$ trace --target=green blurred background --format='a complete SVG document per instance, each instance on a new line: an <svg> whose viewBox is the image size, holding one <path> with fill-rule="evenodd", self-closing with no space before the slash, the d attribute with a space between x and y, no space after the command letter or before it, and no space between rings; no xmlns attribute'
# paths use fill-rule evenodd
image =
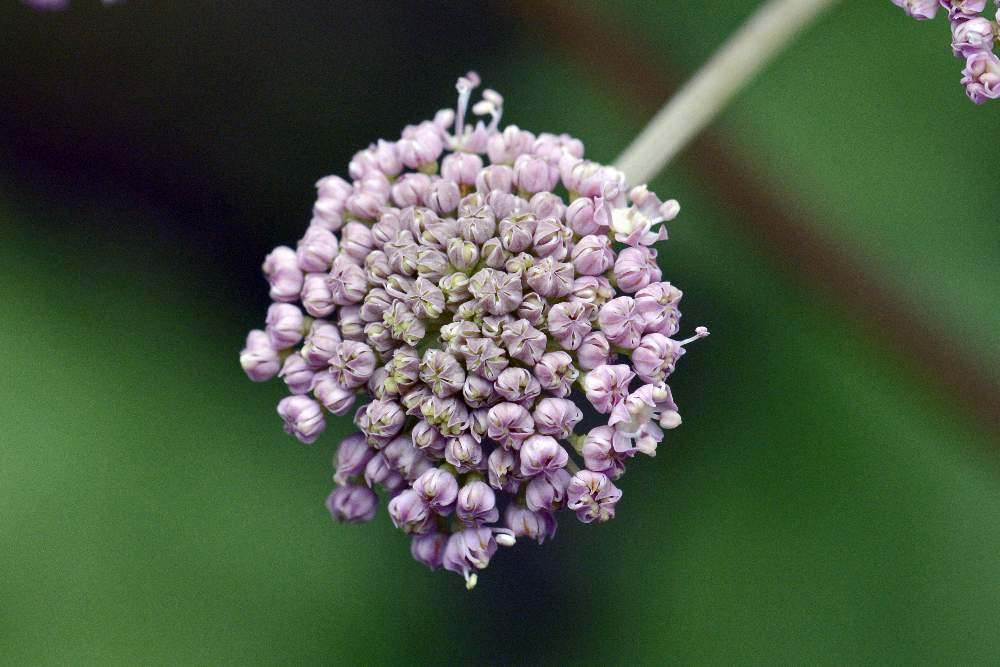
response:
<svg viewBox="0 0 1000 667"><path fill-rule="evenodd" d="M383 509L369 526L335 526L324 507L335 444L351 424L337 424L312 448L283 435L274 407L283 387L249 383L236 363L246 330L261 324L268 298L258 267L268 248L298 239L308 222L316 178L343 172L353 151L453 103L455 78L471 68L507 97L505 122L581 136L593 158L610 162L642 125L661 86L688 76L758 4L751 0L532 4L142 1L103 8L94 0L74 0L68 11L40 14L7 0L0 7L0 318L0 662L17 665L412 663L963 664L1000 662L1000 310L997 152L1000 105L973 106L963 96L945 22L911 22L887 1L843 1L738 99L710 131L726 146L727 171L701 167L699 143L654 182L656 190L685 207L661 255L665 276L684 290L685 330L706 323L714 334L686 355L671 383L686 420L650 459L630 465L617 520L597 527L564 520L554 543L501 552L470 594L451 573L433 573L414 563ZM776 235L766 212L747 210L721 179L745 183L834 256L848 257L863 273L804 260L797 238ZM889 294L895 318L871 294Z"/></svg>

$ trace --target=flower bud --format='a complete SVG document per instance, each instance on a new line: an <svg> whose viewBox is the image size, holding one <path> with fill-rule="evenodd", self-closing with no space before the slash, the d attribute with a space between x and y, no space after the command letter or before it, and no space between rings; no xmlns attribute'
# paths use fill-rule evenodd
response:
<svg viewBox="0 0 1000 667"><path fill-rule="evenodd" d="M300 297L304 308L308 314L314 317L325 317L335 311L336 305L327 282L327 273L307 273L304 278Z"/></svg>
<svg viewBox="0 0 1000 667"><path fill-rule="evenodd" d="M566 499L567 488L570 482L571 476L565 469L559 469L551 473L537 476L529 481L526 488L525 501L529 510L536 511L555 511L561 508Z"/></svg>
<svg viewBox="0 0 1000 667"><path fill-rule="evenodd" d="M456 514L463 523L470 526L478 526L483 524L496 522L499 518L499 512L496 507L496 498L493 490L484 482L476 480L468 483L458 492L456 507Z"/></svg>
<svg viewBox="0 0 1000 667"><path fill-rule="evenodd" d="M278 246L265 259L262 269L270 286L270 297L276 302L291 302L296 300L302 288L303 273L298 264L298 259L295 251L285 246Z"/></svg>
<svg viewBox="0 0 1000 667"><path fill-rule="evenodd" d="M557 526L556 520L551 512L543 511L533 511L513 503L508 505L504 515L504 524L513 531L515 536L519 538L524 537L535 540L538 544L542 544L547 539L554 537Z"/></svg>
<svg viewBox="0 0 1000 667"><path fill-rule="evenodd" d="M304 318L300 309L292 304L284 303L274 303L268 308L266 320L266 330L272 344L277 350L286 349L299 343L303 339Z"/></svg>
<svg viewBox="0 0 1000 667"><path fill-rule="evenodd" d="M335 470L334 481L342 486L351 477L362 475L368 463L377 452L369 447L361 434L355 433L345 438L341 443L338 448L335 460Z"/></svg>
<svg viewBox="0 0 1000 667"><path fill-rule="evenodd" d="M548 312L548 329L553 338L566 350L574 350L579 347L583 339L591 330L591 313L594 307L582 301L571 301L554 304Z"/></svg>
<svg viewBox="0 0 1000 667"><path fill-rule="evenodd" d="M489 438L497 442L502 447L516 450L520 448L524 440L534 434L535 430L534 420L526 408L516 403L500 403L489 409L487 416L487 434Z"/></svg>
<svg viewBox="0 0 1000 667"><path fill-rule="evenodd" d="M375 367L375 357L370 347L366 344L346 339L339 344L329 361L331 376L342 386L349 389L359 387L365 383L374 371Z"/></svg>
<svg viewBox="0 0 1000 667"><path fill-rule="evenodd" d="M465 434L458 437L449 438L445 448L445 460L452 465L460 472L468 472L479 469L483 456L483 447L470 436L472 435Z"/></svg>
<svg viewBox="0 0 1000 667"><path fill-rule="evenodd" d="M432 570L436 570L442 567L444 551L448 540L448 536L441 533L434 532L421 535L414 535L411 542L411 555L417 561L426 565Z"/></svg>
<svg viewBox="0 0 1000 667"><path fill-rule="evenodd" d="M244 371L251 380L257 382L269 380L276 376L279 371L280 363L278 352L274 347L269 336L265 331L257 330L251 330L247 336L245 347L240 353L240 364Z"/></svg>
<svg viewBox="0 0 1000 667"><path fill-rule="evenodd" d="M478 191L484 194L487 194L493 191L499 191L505 193L510 193L513 188L513 172L511 168L505 165L494 164L484 168L478 174L476 178L476 186Z"/></svg>
<svg viewBox="0 0 1000 667"><path fill-rule="evenodd" d="M341 522L354 523L361 523L369 521L373 518L376 512L378 501L377 496L368 488L356 485L346 485L337 487L327 498L326 506L334 520Z"/></svg>
<svg viewBox="0 0 1000 667"><path fill-rule="evenodd" d="M504 370L496 377L495 386L497 393L508 401L527 406L531 405L540 393L541 389L539 382L530 372L523 368L516 368L512 367Z"/></svg>
<svg viewBox="0 0 1000 667"><path fill-rule="evenodd" d="M487 467L489 483L492 488L509 493L516 493L520 485L519 472L519 458L509 450L497 448L489 455Z"/></svg>
<svg viewBox="0 0 1000 667"><path fill-rule="evenodd" d="M307 396L295 395L282 399L277 406L278 413L284 422L284 431L306 444L311 444L315 442L325 429L326 424L323 415L321 405Z"/></svg>
<svg viewBox="0 0 1000 667"><path fill-rule="evenodd" d="M338 251L338 240L328 229L316 226L310 226L305 235L298 243L297 252L297 260L299 268L305 272L323 272L328 271L332 262Z"/></svg>
<svg viewBox="0 0 1000 667"><path fill-rule="evenodd" d="M455 502L459 492L458 484L454 476L450 473L437 468L431 468L418 477L413 484L413 489L423 498L429 509L444 516L449 515L455 508Z"/></svg>
<svg viewBox="0 0 1000 667"><path fill-rule="evenodd" d="M542 389L555 397L565 397L571 393L572 386L579 376L579 370L573 365L571 356L561 350L544 354L534 368L534 374Z"/></svg>
<svg viewBox="0 0 1000 667"><path fill-rule="evenodd" d="M580 368L584 370L591 370L610 362L612 358L610 344L604 334L600 332L591 332L584 337L579 348L576 351L576 357ZM538 372L536 369L536 377Z"/></svg>
<svg viewBox="0 0 1000 667"><path fill-rule="evenodd" d="M418 492L412 488L404 490L389 501L388 510L391 519L394 525L408 534L420 534L428 532L432 524L432 515L426 503Z"/></svg>
<svg viewBox="0 0 1000 667"><path fill-rule="evenodd" d="M574 426L582 420L583 414L572 401L562 398L547 397L540 400L534 410L533 415L536 431L541 434L549 435L561 440L568 439L573 432Z"/></svg>
<svg viewBox="0 0 1000 667"><path fill-rule="evenodd" d="M590 235L582 237L574 246L571 257L574 268L578 274L586 276L597 276L605 273L614 263L615 259L610 240L606 235Z"/></svg>
<svg viewBox="0 0 1000 667"><path fill-rule="evenodd" d="M479 156L471 153L452 153L443 159L441 166L441 174L443 178L464 185L475 185L478 174L483 167L483 161Z"/></svg>
<svg viewBox="0 0 1000 667"><path fill-rule="evenodd" d="M635 375L627 365L603 365L588 373L584 378L583 382L587 399L598 412L606 414L627 396L629 384Z"/></svg>
<svg viewBox="0 0 1000 667"><path fill-rule="evenodd" d="M297 352L287 356L278 375L284 380L292 394L303 394L310 390L313 381L314 371L300 354Z"/></svg>
<svg viewBox="0 0 1000 667"><path fill-rule="evenodd" d="M530 477L544 473L554 472L565 467L568 461L568 454L558 443L554 438L546 435L534 435L525 440L520 450L520 469L523 476Z"/></svg>

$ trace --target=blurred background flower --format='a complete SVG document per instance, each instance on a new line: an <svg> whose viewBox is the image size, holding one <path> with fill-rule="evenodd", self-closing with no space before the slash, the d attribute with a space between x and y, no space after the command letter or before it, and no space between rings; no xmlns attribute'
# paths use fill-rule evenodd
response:
<svg viewBox="0 0 1000 667"><path fill-rule="evenodd" d="M308 222L317 175L344 172L354 150L450 103L455 76L473 68L505 95L505 122L581 137L594 159L609 163L669 94L754 9L755 1L435 4L129 2L108 7L80 0L61 12L37 12L17 2L0 6L0 335L7 380L0 385L0 590L5 660L14 664L307 662L843 662L985 662L996 656L1000 584L1000 361L998 183L988 156L1000 137L1000 110L955 95L955 62L934 29L902 18L890 3L842 3L789 50L650 189L680 198L685 208L659 258L672 283L685 290L685 323L712 323L713 343L698 355L698 371L671 376L686 422L621 483L631 509L601 527L566 524L553 542L498 554L476 592L413 565L405 540L382 512L367 528L332 525L326 508L333 444L354 426L332 421L315 448L285 437L272 410L284 387L251 385L232 359L270 300L258 267L270 248L295 241Z"/></svg>

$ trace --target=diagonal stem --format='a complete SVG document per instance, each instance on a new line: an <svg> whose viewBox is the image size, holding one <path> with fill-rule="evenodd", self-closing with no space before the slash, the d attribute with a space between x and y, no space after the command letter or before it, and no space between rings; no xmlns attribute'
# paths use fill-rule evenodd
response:
<svg viewBox="0 0 1000 667"><path fill-rule="evenodd" d="M725 107L732 97L759 73L784 46L788 44L836 0L767 0L747 21L683 87L666 103L616 161L616 166L627 175L631 183L644 183L654 178L676 154Z"/></svg>

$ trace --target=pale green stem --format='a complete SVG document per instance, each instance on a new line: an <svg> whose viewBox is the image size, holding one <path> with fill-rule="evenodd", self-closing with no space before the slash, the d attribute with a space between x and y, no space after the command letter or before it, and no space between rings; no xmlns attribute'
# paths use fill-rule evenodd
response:
<svg viewBox="0 0 1000 667"><path fill-rule="evenodd" d="M837 0L769 0L762 5L661 109L644 129L616 160L616 167L625 173L631 184L645 183L656 176L683 148L700 131L726 106L728 102L768 64L776 54L802 32Z"/></svg>

